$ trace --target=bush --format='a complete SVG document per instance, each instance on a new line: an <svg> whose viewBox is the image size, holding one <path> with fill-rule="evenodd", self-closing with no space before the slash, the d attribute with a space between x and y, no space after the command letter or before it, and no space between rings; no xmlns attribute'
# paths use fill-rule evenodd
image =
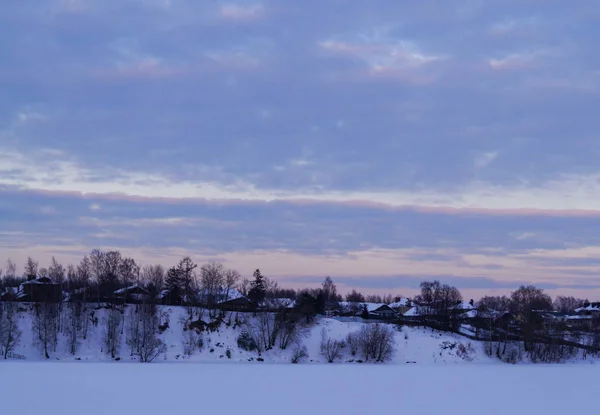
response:
<svg viewBox="0 0 600 415"><path fill-rule="evenodd" d="M346 340L347 344L349 347L351 355L354 356L358 353L359 345L359 337L357 333L349 333Z"/></svg>
<svg viewBox="0 0 600 415"><path fill-rule="evenodd" d="M323 352L327 359L328 363L333 363L337 359L341 357L341 351L344 345L343 341L328 339L325 342Z"/></svg>
<svg viewBox="0 0 600 415"><path fill-rule="evenodd" d="M395 331L391 326L378 323L376 324L367 324L360 329L358 333L359 344L359 348L363 357L367 361L372 360L378 362L384 362L389 360L392 358L395 351L395 338L394 340Z"/></svg>
<svg viewBox="0 0 600 415"><path fill-rule="evenodd" d="M258 349L258 347L254 338L245 330L243 330L238 337L237 340L238 347L244 350L249 351L253 351Z"/></svg>
<svg viewBox="0 0 600 415"><path fill-rule="evenodd" d="M299 361L301 360L308 357L308 351L306 347L306 346L300 344L296 344L292 350L291 362L295 364L300 362Z"/></svg>
<svg viewBox="0 0 600 415"><path fill-rule="evenodd" d="M197 350L201 350L204 344L203 337L195 329L187 330L184 329L183 340L183 351L185 356L190 356Z"/></svg>
<svg viewBox="0 0 600 415"><path fill-rule="evenodd" d="M463 343L460 343L457 348L456 355L461 358L468 361L472 361L473 360L473 356L474 350L470 342L466 347Z"/></svg>

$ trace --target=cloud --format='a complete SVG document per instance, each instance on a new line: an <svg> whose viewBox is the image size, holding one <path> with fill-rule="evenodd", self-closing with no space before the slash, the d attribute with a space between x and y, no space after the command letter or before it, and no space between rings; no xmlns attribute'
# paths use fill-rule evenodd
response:
<svg viewBox="0 0 600 415"><path fill-rule="evenodd" d="M23 255L30 251L45 257L60 252L70 259L96 245L123 249L150 260L158 257L168 262L188 251L201 258L218 257L251 269L259 262L273 264L274 275L321 275L327 270L345 276L425 275L452 275L512 282L531 280L566 287L570 277L591 278L594 261L564 252L599 246L597 222L600 215L599 121L596 115L599 79L594 2L586 0L576 10L562 2L513 1L419 2L380 1L376 7L364 2L345 2L342 14L338 4L312 0L282 4L270 1L120 0L90 1L43 0L39 4L10 0L2 8L0 95L0 220L2 255ZM531 254L535 249L551 252L540 259Z"/></svg>
<svg viewBox="0 0 600 415"><path fill-rule="evenodd" d="M265 14L265 10L264 5L258 3L254 4L243 5L235 4L225 4L221 5L220 9L220 13L223 18L228 20L245 22L250 21L255 21L263 18Z"/></svg>

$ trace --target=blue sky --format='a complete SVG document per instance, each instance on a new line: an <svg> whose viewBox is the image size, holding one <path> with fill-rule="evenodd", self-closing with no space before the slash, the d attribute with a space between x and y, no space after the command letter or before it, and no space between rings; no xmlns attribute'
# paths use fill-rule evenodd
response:
<svg viewBox="0 0 600 415"><path fill-rule="evenodd" d="M46 264L52 255L71 263L93 248L119 249L143 263L160 262L168 266L189 253L199 262L218 259L248 275L256 268L287 286L315 285L327 274L335 278L342 289L413 294L421 279L433 277L458 285L468 297L507 292L521 283L536 283L551 292L600 298L600 148L598 106L600 95L600 56L595 52L600 10L594 1L485 0L445 1L288 1L108 0L6 0L0 6L0 91L0 255L22 263L29 254Z"/></svg>

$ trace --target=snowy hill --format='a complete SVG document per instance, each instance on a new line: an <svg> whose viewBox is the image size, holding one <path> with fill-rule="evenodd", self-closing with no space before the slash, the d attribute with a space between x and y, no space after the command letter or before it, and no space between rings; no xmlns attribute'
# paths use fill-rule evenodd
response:
<svg viewBox="0 0 600 415"><path fill-rule="evenodd" d="M223 323L212 332L206 331L200 335L192 334L196 331L184 330L183 326L187 316L186 308L163 306L158 309L161 325L164 330L158 335L165 347L154 362L174 362L178 361L201 362L238 362L261 361L273 363L287 363L291 362L294 347L290 346L283 350L276 346L259 354L257 351L247 351L238 347L237 339L245 328L255 323L257 318L251 313L227 313ZM497 362L485 354L483 344L452 333L443 333L427 328L401 327L392 326L396 349L390 364L488 363ZM373 321L339 321L333 318L319 317L305 327L298 341L306 347L307 356L302 363L326 363L327 359L321 352L321 346L323 331L328 339L345 341L349 333L354 333ZM95 310L95 324L90 324L87 339L79 341L75 355L71 354L67 336L60 332L56 348L50 351L50 359L64 361L112 361L104 344L106 309ZM45 360L37 341L37 335L33 329L33 321L31 312L21 311L18 315L19 328L23 331L20 343L13 352L24 356L28 361ZM127 342L128 320L124 319L126 327L122 327L117 356L120 362L137 361L136 357L132 355ZM355 362L361 359L360 355L352 356L349 347L342 347L340 358L335 362ZM202 340L202 347L186 355L186 343L197 343L200 336ZM207 311L204 316L204 321L209 320ZM130 312L134 306L127 306Z"/></svg>

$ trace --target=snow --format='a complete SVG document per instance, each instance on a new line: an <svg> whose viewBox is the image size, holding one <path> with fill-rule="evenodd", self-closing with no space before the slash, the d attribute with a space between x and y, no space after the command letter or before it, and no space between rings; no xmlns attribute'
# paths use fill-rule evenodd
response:
<svg viewBox="0 0 600 415"><path fill-rule="evenodd" d="M184 333L182 323L187 313L185 307L158 306L161 324L169 322L168 328L159 336L166 346L166 350L153 363L183 362L196 363L256 363L259 354L240 349L237 344L237 340L244 326L235 325L236 318L240 321L244 320L251 325L255 323L253 313L228 313L222 325L217 331L202 334L204 342L203 348L194 352L191 356L184 356ZM386 365L401 366L398 371L414 364L421 365L440 364L459 365L487 364L505 365L495 358L489 358L484 351L484 344L453 333L445 333L427 328L405 326L395 332L396 353ZM325 364L327 359L320 353L321 333L323 328L329 338L343 340L351 333L357 332L366 324L374 324L380 321L354 318L332 317L318 317L316 321L305 328L301 340L308 350L308 358L301 363L310 365ZM66 335L60 334L57 349L50 352L51 361L84 363L85 362L113 362L103 351L103 342L105 309L95 310L95 316L98 320L97 326L90 324L90 331L86 340L81 340L75 355L70 354ZM46 361L35 344L30 312L19 312L18 316L20 329L23 333L19 346L13 352L25 356L27 362ZM289 347L285 350L276 347L261 354L265 363L290 363L294 347ZM137 361L131 354L126 342L127 327L124 328L119 355L120 363ZM342 356L335 364L340 364L358 360L361 356L352 356L348 347L344 347ZM467 356L457 353L460 344L470 351ZM586 363L597 361L588 356L587 360L578 360L574 358L571 362ZM209 322L208 312L205 312L203 320ZM470 327L464 327L463 332L470 334ZM451 349L448 344L454 345Z"/></svg>
<svg viewBox="0 0 600 415"><path fill-rule="evenodd" d="M411 303L410 299L403 297L405 298L401 298L399 301L389 304L390 309L391 308L397 308L410 306L412 305L412 301Z"/></svg>
<svg viewBox="0 0 600 415"><path fill-rule="evenodd" d="M24 415L45 414L75 415L136 414L153 415L194 413L253 414L269 415L326 414L446 414L483 413L487 415L530 414L558 415L573 413L591 413L597 405L597 368L592 365L563 366L505 365L466 365L432 366L408 365L402 368L382 365L279 365L254 362L247 364L152 364L148 365L128 363L108 364L12 363L0 363L0 389L2 393L2 413ZM578 382L560 381L577 378Z"/></svg>
<svg viewBox="0 0 600 415"><path fill-rule="evenodd" d="M204 334L204 348L185 358L183 351L184 334L181 322L186 316L186 310L182 307L158 306L162 322L169 321L169 327L159 336L167 346L166 353L160 355L158 359L162 362L247 362L258 357L256 352L248 352L237 347L237 339L243 327L233 327L236 318L253 323L253 313L228 313L224 323L232 322L229 326L223 324L218 331ZM488 362L491 360L484 354L482 344L453 333L440 333L429 329L413 327L404 327L396 333L397 352L390 364L406 365L408 360L419 364ZM301 342L307 346L309 357L305 363L326 363L326 359L320 352L321 330L325 329L329 337L341 340L346 338L349 333L356 332L365 324L372 324L378 321L339 321L335 318L320 317L306 329ZM75 356L70 354L66 336L60 335L56 351L50 353L51 359L72 362L79 358L83 362L106 362L112 360L102 352L103 321L106 311L103 309L94 311L98 321L97 327L90 323L90 331L87 339L81 341ZM20 328L23 332L20 344L13 352L26 356L28 362L45 360L34 344L31 316L27 311L18 313ZM443 342L462 343L466 346L471 343L474 350L471 362L459 357L451 350L442 350L441 346ZM264 361L272 363L288 363L291 359L292 349L281 350L277 347L261 354ZM126 341L126 328L122 337L119 357L126 362L135 360L130 355ZM340 362L359 359L350 355L347 347ZM204 316L204 321L210 321L207 311ZM231 355L230 360L225 354L229 348Z"/></svg>
<svg viewBox="0 0 600 415"><path fill-rule="evenodd" d="M464 311L470 310L474 310L477 308L476 306L472 304L467 302L464 302L457 305L450 308L450 309L455 310L466 310Z"/></svg>
<svg viewBox="0 0 600 415"><path fill-rule="evenodd" d="M585 311L594 312L600 312L600 306L590 304L586 307L581 307L574 310L576 313L580 313Z"/></svg>

